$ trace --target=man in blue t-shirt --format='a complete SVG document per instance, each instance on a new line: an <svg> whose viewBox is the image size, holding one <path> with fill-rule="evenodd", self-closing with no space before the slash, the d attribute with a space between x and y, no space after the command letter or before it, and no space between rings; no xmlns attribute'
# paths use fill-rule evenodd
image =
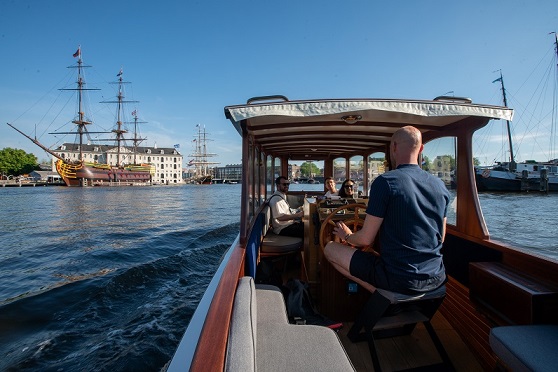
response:
<svg viewBox="0 0 558 372"><path fill-rule="evenodd" d="M372 293L377 288L410 294L434 290L443 284L446 279L441 250L446 228L446 215L450 197L449 192L441 180L422 170L418 164L418 158L423 149L421 132L413 126L407 126L398 130L393 134L390 145L390 158L394 169L378 177L371 185L367 213L362 229L354 233L342 222L338 222L333 232L347 244L329 242L325 248L325 256L336 269L345 276L354 280ZM361 251L353 247L371 245L379 232L381 256Z"/></svg>

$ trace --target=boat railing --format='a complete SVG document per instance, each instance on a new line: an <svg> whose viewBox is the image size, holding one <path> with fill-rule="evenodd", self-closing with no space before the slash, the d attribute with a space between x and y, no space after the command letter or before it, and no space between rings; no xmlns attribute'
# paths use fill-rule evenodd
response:
<svg viewBox="0 0 558 372"><path fill-rule="evenodd" d="M198 345L201 339L202 332L210 313L210 308L215 297L220 283L224 275L225 271L231 260L233 253L238 246L239 240L239 235L224 255L219 266L209 284L193 315L183 336L167 369L168 372L179 371L187 371L191 368ZM243 264L240 261L239 265Z"/></svg>

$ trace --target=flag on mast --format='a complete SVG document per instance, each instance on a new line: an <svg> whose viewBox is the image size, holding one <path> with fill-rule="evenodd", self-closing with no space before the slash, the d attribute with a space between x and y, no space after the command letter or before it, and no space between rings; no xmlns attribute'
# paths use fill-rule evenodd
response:
<svg viewBox="0 0 558 372"><path fill-rule="evenodd" d="M81 57L81 45L80 47L79 45L77 50L73 55L74 58L79 57Z"/></svg>

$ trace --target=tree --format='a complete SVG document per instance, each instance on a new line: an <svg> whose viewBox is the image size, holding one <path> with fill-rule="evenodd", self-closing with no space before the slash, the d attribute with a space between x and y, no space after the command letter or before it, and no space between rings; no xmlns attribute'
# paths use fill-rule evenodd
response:
<svg viewBox="0 0 558 372"><path fill-rule="evenodd" d="M37 168L38 164L37 158L34 154L28 153L20 149L5 148L0 151L0 171L5 175L12 175L17 176L28 173Z"/></svg>
<svg viewBox="0 0 558 372"><path fill-rule="evenodd" d="M476 167L480 165L480 162L478 158L474 157L473 160L473 165Z"/></svg>
<svg viewBox="0 0 558 372"><path fill-rule="evenodd" d="M301 175L304 176L308 177L312 177L319 174L320 172L319 167L318 169L317 165L312 162L304 162L300 167Z"/></svg>

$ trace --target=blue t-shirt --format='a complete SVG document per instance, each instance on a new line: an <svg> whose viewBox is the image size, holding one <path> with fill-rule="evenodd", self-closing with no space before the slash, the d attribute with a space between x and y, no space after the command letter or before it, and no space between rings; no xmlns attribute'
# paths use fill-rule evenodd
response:
<svg viewBox="0 0 558 372"><path fill-rule="evenodd" d="M380 240L381 258L385 265L386 272L390 275L391 279L408 288L420 290L432 289L443 283L445 279L445 272L441 254L443 227L443 221L446 216L450 198L450 194L442 181L438 178L422 170L417 164L404 164L391 171L379 176L372 184L370 189L368 206L366 213L384 219L380 229Z"/></svg>

